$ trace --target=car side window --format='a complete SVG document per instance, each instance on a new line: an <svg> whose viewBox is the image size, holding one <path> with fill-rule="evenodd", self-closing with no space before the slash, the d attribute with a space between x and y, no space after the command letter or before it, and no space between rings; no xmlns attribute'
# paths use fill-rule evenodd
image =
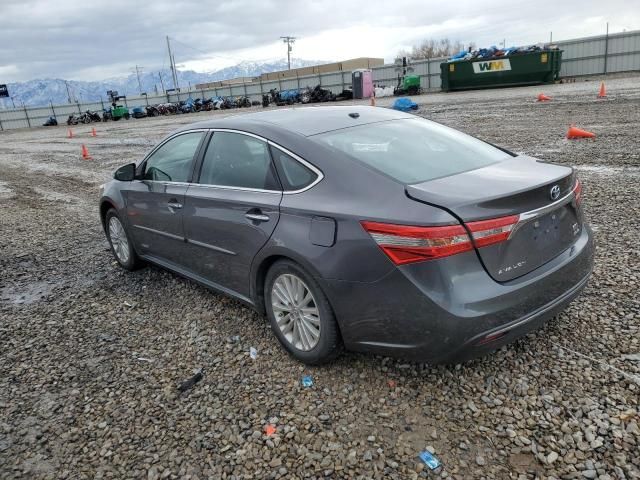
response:
<svg viewBox="0 0 640 480"><path fill-rule="evenodd" d="M267 143L259 139L238 133L228 132L214 132L204 157L199 180L200 184L267 190L281 190L271 159Z"/></svg>
<svg viewBox="0 0 640 480"><path fill-rule="evenodd" d="M145 164L143 179L148 180L176 182L185 182L189 181L191 175L193 160L204 132L193 132L176 136L164 144L149 157Z"/></svg>
<svg viewBox="0 0 640 480"><path fill-rule="evenodd" d="M299 190L313 183L317 178L317 174L313 171L289 155L277 148L271 147L272 155L276 164L281 182L285 191L294 191Z"/></svg>

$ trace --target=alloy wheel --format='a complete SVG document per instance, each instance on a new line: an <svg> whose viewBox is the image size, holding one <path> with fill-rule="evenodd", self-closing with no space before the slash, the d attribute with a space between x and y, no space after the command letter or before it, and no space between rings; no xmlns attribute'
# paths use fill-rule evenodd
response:
<svg viewBox="0 0 640 480"><path fill-rule="evenodd" d="M271 294L271 303L277 324L281 332L288 342L297 349L304 351L312 350L319 343L321 326L319 308L311 291L301 278L295 275L287 273L277 277L273 284Z"/></svg>
<svg viewBox="0 0 640 480"><path fill-rule="evenodd" d="M117 217L114 216L109 219L109 238L116 256L119 261L124 264L128 262L130 253L129 252L129 245L126 233L120 221Z"/></svg>

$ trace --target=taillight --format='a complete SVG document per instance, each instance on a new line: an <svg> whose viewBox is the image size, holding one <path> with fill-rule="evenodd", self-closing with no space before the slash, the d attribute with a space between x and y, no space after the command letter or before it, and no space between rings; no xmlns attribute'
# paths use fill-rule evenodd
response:
<svg viewBox="0 0 640 480"><path fill-rule="evenodd" d="M398 225L364 221L360 223L383 251L396 265L400 265L444 257L467 251L473 248L466 230L460 225L432 227Z"/></svg>
<svg viewBox="0 0 640 480"><path fill-rule="evenodd" d="M503 217L493 219L471 222L467 222L466 225L469 229L471 233L476 246L479 248L501 242L507 240L519 220L519 215Z"/></svg>
<svg viewBox="0 0 640 480"><path fill-rule="evenodd" d="M576 206L580 206L582 199L582 185L580 181L581 180L576 179L576 183L573 190Z"/></svg>
<svg viewBox="0 0 640 480"><path fill-rule="evenodd" d="M400 265L444 257L472 250L473 245L467 231L462 225L440 226L432 227L400 225L363 221L362 225L382 250L396 265ZM466 223L466 225L473 236L473 240L478 248L504 241L508 239L511 232L519 220L519 215L512 216Z"/></svg>

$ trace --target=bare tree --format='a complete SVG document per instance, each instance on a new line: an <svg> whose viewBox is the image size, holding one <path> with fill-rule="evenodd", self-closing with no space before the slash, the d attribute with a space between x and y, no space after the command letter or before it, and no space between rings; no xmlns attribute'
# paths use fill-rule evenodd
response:
<svg viewBox="0 0 640 480"><path fill-rule="evenodd" d="M464 44L459 41L453 41L448 38L444 38L440 39L429 39L425 40L419 44L413 46L411 53L404 51L397 52L399 57L407 56L417 60L418 59L445 57L450 56L459 52L465 48ZM474 49L475 47L473 43L467 46Z"/></svg>

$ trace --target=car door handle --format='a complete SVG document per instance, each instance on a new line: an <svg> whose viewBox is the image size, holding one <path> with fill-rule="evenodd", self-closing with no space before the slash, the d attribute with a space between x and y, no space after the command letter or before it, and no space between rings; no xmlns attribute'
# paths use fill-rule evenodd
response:
<svg viewBox="0 0 640 480"><path fill-rule="evenodd" d="M248 219L258 222L264 222L269 221L270 217L268 215L257 213L248 213L244 216Z"/></svg>
<svg viewBox="0 0 640 480"><path fill-rule="evenodd" d="M167 204L169 208L174 209L180 209L184 206L182 204L175 201L171 201Z"/></svg>

